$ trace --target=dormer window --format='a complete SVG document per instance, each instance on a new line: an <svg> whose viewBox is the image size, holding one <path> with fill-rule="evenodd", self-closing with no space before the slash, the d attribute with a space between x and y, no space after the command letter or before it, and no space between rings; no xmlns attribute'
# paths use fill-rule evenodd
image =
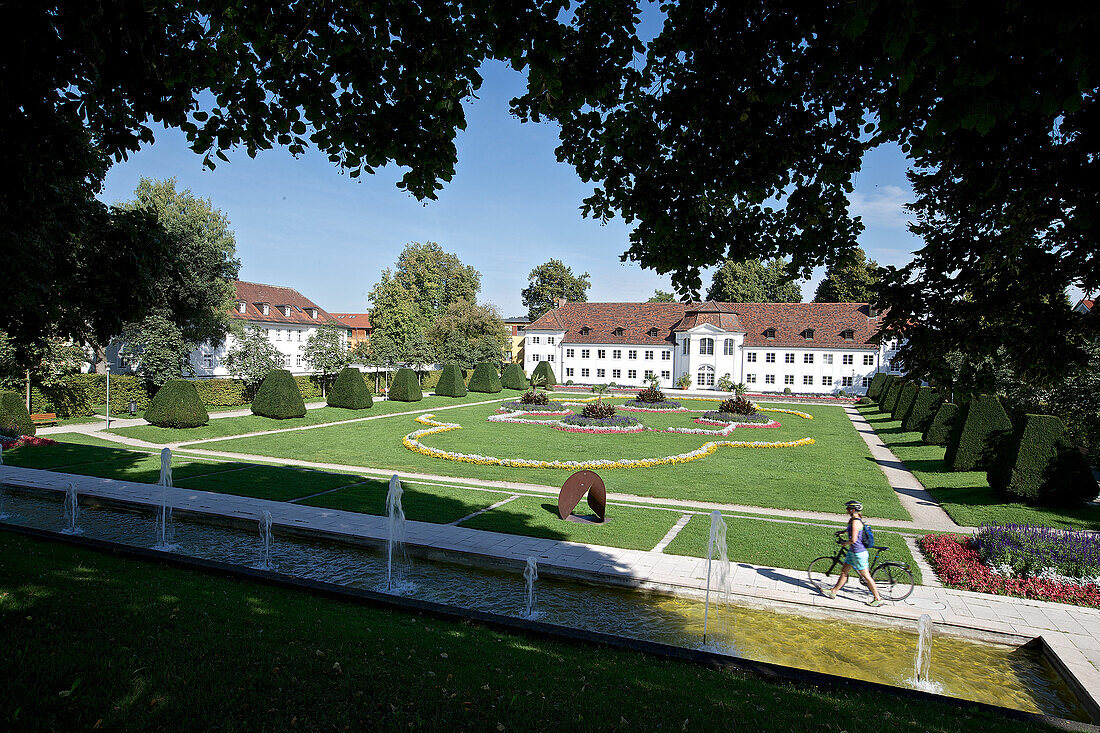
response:
<svg viewBox="0 0 1100 733"><path fill-rule="evenodd" d="M270 315L270 304L265 303L258 304L263 315Z"/></svg>
<svg viewBox="0 0 1100 733"><path fill-rule="evenodd" d="M814 340L814 329L809 329L809 328L802 331L802 335L804 339L809 340Z"/></svg>
<svg viewBox="0 0 1100 733"><path fill-rule="evenodd" d="M315 308L308 308L307 311L309 315L312 319L316 319L317 318L318 310Z"/></svg>
<svg viewBox="0 0 1100 733"><path fill-rule="evenodd" d="M854 329L847 329L841 332L842 339L849 341L854 340Z"/></svg>
<svg viewBox="0 0 1100 733"><path fill-rule="evenodd" d="M584 335L585 336L590 334L590 328L586 326L584 326L579 331L580 335Z"/></svg>
<svg viewBox="0 0 1100 733"><path fill-rule="evenodd" d="M619 337L620 337L624 335L624 329L620 327L615 329L614 328L613 335Z"/></svg>
<svg viewBox="0 0 1100 733"><path fill-rule="evenodd" d="M243 314L246 313L246 301L238 301L237 306L238 311Z"/></svg>
<svg viewBox="0 0 1100 733"><path fill-rule="evenodd" d="M284 305L280 307L285 317L290 317L291 313L291 305Z"/></svg>
<svg viewBox="0 0 1100 733"><path fill-rule="evenodd" d="M652 328L648 330L647 335L651 337L655 337L658 336L658 329L656 328Z"/></svg>
<svg viewBox="0 0 1100 733"><path fill-rule="evenodd" d="M776 332L776 328L769 328L764 331L764 337L769 340L774 340Z"/></svg>

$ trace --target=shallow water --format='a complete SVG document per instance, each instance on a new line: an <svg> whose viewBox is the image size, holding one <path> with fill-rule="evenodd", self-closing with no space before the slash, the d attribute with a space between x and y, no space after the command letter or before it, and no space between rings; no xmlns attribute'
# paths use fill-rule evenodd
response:
<svg viewBox="0 0 1100 733"><path fill-rule="evenodd" d="M756 660L910 688L918 642L915 621L913 632L812 618L757 608L711 604L707 648ZM1085 721L1085 714L1062 679L1037 653L1024 649L935 635L932 642L931 680L945 695ZM701 648L704 604L694 599L539 577L535 615L543 622L692 648ZM509 572L414 558L403 567L402 595L475 610L525 617L527 586L521 570ZM387 571L385 555L363 548L278 535L277 528L270 556L271 569L284 574L370 590L384 590ZM176 517L175 541L180 554L253 567L261 560L262 546L256 532L218 526ZM118 508L81 506L79 526L86 537L151 548L156 542L155 512L128 511ZM5 522L59 532L66 527L62 503L50 497L4 492Z"/></svg>

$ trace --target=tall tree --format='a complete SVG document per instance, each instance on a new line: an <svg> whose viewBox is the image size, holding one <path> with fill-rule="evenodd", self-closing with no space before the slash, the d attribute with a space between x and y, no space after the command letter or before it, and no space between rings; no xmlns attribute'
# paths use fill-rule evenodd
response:
<svg viewBox="0 0 1100 733"><path fill-rule="evenodd" d="M851 254L838 260L827 269L824 279L820 282L814 298L814 302L841 302L845 303L862 302L871 303L877 301L877 286L879 278L877 263L873 260L868 261L864 251L857 247L852 250Z"/></svg>
<svg viewBox="0 0 1100 733"><path fill-rule="evenodd" d="M340 328L333 324L328 323L318 326L314 333L308 337L302 352L303 360L310 369L321 375L322 397L325 396L326 386L335 375L349 363L349 355L344 336L345 329Z"/></svg>
<svg viewBox="0 0 1100 733"><path fill-rule="evenodd" d="M779 259L773 259L766 263L755 260L740 261L728 260L714 273L711 286L707 293L707 299L722 302L801 302L801 288L792 278L787 270L787 263Z"/></svg>
<svg viewBox="0 0 1100 733"><path fill-rule="evenodd" d="M31 383L47 386L55 386L63 384L66 376L77 373L87 358L83 349L67 340L56 337L47 338L28 348L18 349L7 334L0 330L0 389L19 391L25 395L28 411L30 407Z"/></svg>
<svg viewBox="0 0 1100 733"><path fill-rule="evenodd" d="M372 331L369 347L369 356L367 360L369 364L381 368L386 374L386 383L388 387L389 371L400 362L400 345L393 340L387 333L383 332Z"/></svg>
<svg viewBox="0 0 1100 733"><path fill-rule="evenodd" d="M506 344L510 343L509 331L495 306L462 301L453 304L434 322L428 332L428 337L435 346L437 352L451 357L448 361L454 361L466 367L478 362L477 356L490 357L481 360L497 362Z"/></svg>
<svg viewBox="0 0 1100 733"><path fill-rule="evenodd" d="M658 289L656 289L653 296L650 297L647 302L676 302L675 294Z"/></svg>
<svg viewBox="0 0 1100 733"><path fill-rule="evenodd" d="M243 381L250 393L254 393L269 371L284 368L283 356L274 345L269 341L265 330L257 327L249 327L242 333L236 335L235 342L226 355L225 364L231 375Z"/></svg>
<svg viewBox="0 0 1100 733"><path fill-rule="evenodd" d="M417 293L416 303L422 311L425 320L429 321L442 313L453 303L461 301L474 302L480 289L480 273L472 267L463 264L456 255L444 251L438 243L428 242L423 244L415 243L407 244L397 260L393 273L393 279L408 291Z"/></svg>
<svg viewBox="0 0 1100 733"><path fill-rule="evenodd" d="M194 376L194 369L188 357L195 344L184 338L182 331L175 323L162 315L153 313L137 324L129 324L122 332L123 353L129 358L136 372L151 386L160 387L174 379L179 379L181 375Z"/></svg>
<svg viewBox="0 0 1100 733"><path fill-rule="evenodd" d="M383 335L399 347L414 336L423 332L431 322L425 312L418 305L419 292L414 288L410 289L398 282L388 269L383 271L381 281L374 286L369 295L373 339Z"/></svg>
<svg viewBox="0 0 1100 733"><path fill-rule="evenodd" d="M571 302L587 302L587 291L591 286L589 273L574 275L572 269L559 260L553 258L529 272L529 286L521 291L523 305L528 308L528 318L533 322L554 307L559 297Z"/></svg>

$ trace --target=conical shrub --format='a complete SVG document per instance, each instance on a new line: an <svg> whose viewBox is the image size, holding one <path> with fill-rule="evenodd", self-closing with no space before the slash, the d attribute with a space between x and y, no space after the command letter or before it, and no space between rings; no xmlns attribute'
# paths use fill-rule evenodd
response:
<svg viewBox="0 0 1100 733"><path fill-rule="evenodd" d="M898 400L891 416L895 419L904 422L905 417L911 408L919 391L919 383L914 381L904 383L900 392Z"/></svg>
<svg viewBox="0 0 1100 733"><path fill-rule="evenodd" d="M24 397L13 391L0 391L0 435L7 437L17 437L21 435L34 436L36 431L35 426L26 407Z"/></svg>
<svg viewBox="0 0 1100 733"><path fill-rule="evenodd" d="M276 369L268 372L257 391L252 403L253 414L276 419L301 418L306 414L305 404L296 381L288 370Z"/></svg>
<svg viewBox="0 0 1100 733"><path fill-rule="evenodd" d="M373 401L371 391L358 368L348 366L343 369L339 374L327 394L327 404L332 407L356 410L366 409L372 407Z"/></svg>
<svg viewBox="0 0 1100 733"><path fill-rule="evenodd" d="M193 428L205 425L209 422L209 415L199 396L194 384L188 380L179 379L169 381L157 391L144 414L145 420L153 425L169 428Z"/></svg>
<svg viewBox="0 0 1100 733"><path fill-rule="evenodd" d="M489 363L479 363L475 367L469 383L468 388L470 392L487 393L499 393L502 389L502 384L497 372L497 367Z"/></svg>
<svg viewBox="0 0 1100 733"><path fill-rule="evenodd" d="M461 370L457 364L449 363L451 364L445 364L434 392L438 395L454 397L461 397L467 395L467 390Z"/></svg>
<svg viewBox="0 0 1100 733"><path fill-rule="evenodd" d="M903 431L924 433L931 422L942 399L940 392L933 387L920 387L911 407L903 419Z"/></svg>
<svg viewBox="0 0 1100 733"><path fill-rule="evenodd" d="M1013 427L1000 401L996 396L980 395L966 404L961 410L958 421L948 441L944 460L949 469L955 471L968 471L988 469L996 456L996 450Z"/></svg>
<svg viewBox="0 0 1100 733"><path fill-rule="evenodd" d="M897 379L889 385L885 398L881 406L882 411L888 413L893 416L904 383L901 379Z"/></svg>
<svg viewBox="0 0 1100 733"><path fill-rule="evenodd" d="M877 400L880 410L885 410L886 399L889 394L890 388L898 379L898 375L890 375L888 374L882 385L880 393Z"/></svg>
<svg viewBox="0 0 1100 733"><path fill-rule="evenodd" d="M928 426L923 433L922 440L926 443L933 445L946 445L956 424L959 413L959 406L953 403L943 403L938 408Z"/></svg>
<svg viewBox="0 0 1100 733"><path fill-rule="evenodd" d="M501 386L507 389L526 391L529 385L528 379L523 370L521 365L516 363L509 363L505 367L501 376Z"/></svg>
<svg viewBox="0 0 1100 733"><path fill-rule="evenodd" d="M1097 496L1097 486L1085 459L1070 440L1062 420L1055 416L1027 414L1024 418L1022 425L1013 432L1012 438L998 456L987 475L990 486L1019 500L1045 506L1074 506L1093 499Z"/></svg>
<svg viewBox="0 0 1100 733"><path fill-rule="evenodd" d="M391 384L388 395L390 400L409 402L421 401L423 397L421 388L415 372L409 368L401 368L396 373Z"/></svg>
<svg viewBox="0 0 1100 733"><path fill-rule="evenodd" d="M548 361L543 360L539 362L532 372L530 379L531 386L541 386L547 389L551 388L558 382L551 366Z"/></svg>
<svg viewBox="0 0 1100 733"><path fill-rule="evenodd" d="M880 372L875 374L868 388L866 396L869 399L874 401L878 399L882 391L883 386L888 376L885 372Z"/></svg>

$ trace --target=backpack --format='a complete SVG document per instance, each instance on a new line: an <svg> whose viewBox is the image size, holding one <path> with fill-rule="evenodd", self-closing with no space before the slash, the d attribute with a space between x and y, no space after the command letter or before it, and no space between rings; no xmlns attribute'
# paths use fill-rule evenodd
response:
<svg viewBox="0 0 1100 733"><path fill-rule="evenodd" d="M865 521L861 519L862 525L862 529L860 535L860 539L863 545L868 548L874 547L875 543L875 539L873 530Z"/></svg>

